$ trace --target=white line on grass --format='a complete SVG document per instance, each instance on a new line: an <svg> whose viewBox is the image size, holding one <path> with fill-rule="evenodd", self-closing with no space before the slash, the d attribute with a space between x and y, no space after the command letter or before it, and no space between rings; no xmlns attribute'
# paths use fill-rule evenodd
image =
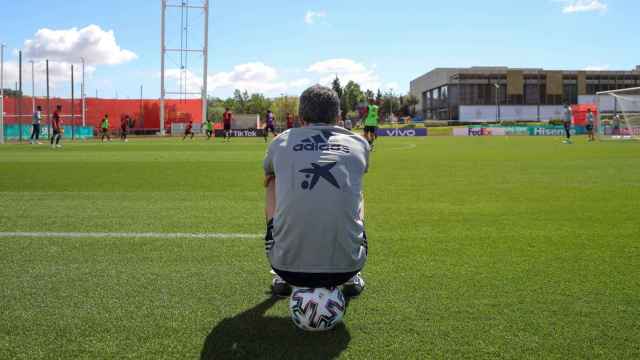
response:
<svg viewBox="0 0 640 360"><path fill-rule="evenodd" d="M412 149L417 147L417 145L412 143L408 144L406 144L400 147L397 147L389 148L389 150L407 150Z"/></svg>
<svg viewBox="0 0 640 360"><path fill-rule="evenodd" d="M146 238L169 239L189 238L194 239L235 239L239 238L246 239L251 239L263 237L264 235L257 234L237 233L158 233L154 232L136 233L102 232L0 232L0 238Z"/></svg>

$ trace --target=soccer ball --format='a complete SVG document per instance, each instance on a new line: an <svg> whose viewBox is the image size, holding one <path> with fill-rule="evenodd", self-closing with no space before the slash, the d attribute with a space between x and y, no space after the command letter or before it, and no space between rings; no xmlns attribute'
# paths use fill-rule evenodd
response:
<svg viewBox="0 0 640 360"><path fill-rule="evenodd" d="M292 320L297 327L306 331L325 331L333 329L342 319L345 313L346 305L344 296L339 288L298 288L294 288L290 298L289 308Z"/></svg>

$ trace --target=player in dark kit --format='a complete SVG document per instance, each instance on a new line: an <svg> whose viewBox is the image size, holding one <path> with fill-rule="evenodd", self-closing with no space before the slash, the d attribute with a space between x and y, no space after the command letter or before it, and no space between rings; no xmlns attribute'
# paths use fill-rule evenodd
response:
<svg viewBox="0 0 640 360"><path fill-rule="evenodd" d="M224 133L225 141L229 142L230 141L231 133L231 126L233 118L233 113L228 109L230 108L225 108L225 112L223 114L223 121Z"/></svg>
<svg viewBox="0 0 640 360"><path fill-rule="evenodd" d="M187 137L189 135L192 140L194 136L193 129L193 122L191 119L187 124L184 134L183 139L184 141Z"/></svg>
<svg viewBox="0 0 640 360"><path fill-rule="evenodd" d="M55 110L52 116L52 120L51 124L52 128L52 136L50 142L51 144L51 148L62 148L62 145L59 143L63 133L62 122L60 117L60 113L62 109L61 105L57 105ZM55 141L55 146L54 144Z"/></svg>
<svg viewBox="0 0 640 360"><path fill-rule="evenodd" d="M275 130L275 124L274 126L275 121L275 117L270 109L267 113L266 118L266 123L264 129L264 137L265 143L267 142L268 138L269 131L273 132L274 137L278 135L277 134Z"/></svg>
<svg viewBox="0 0 640 360"><path fill-rule="evenodd" d="M292 129L294 126L294 118L292 114L288 113L287 112L286 119L286 128L288 129Z"/></svg>
<svg viewBox="0 0 640 360"><path fill-rule="evenodd" d="M121 117L121 122L120 127L121 125L121 135L120 137L123 142L127 142L128 141L127 136L128 138L128 130L130 121L130 117L127 115Z"/></svg>

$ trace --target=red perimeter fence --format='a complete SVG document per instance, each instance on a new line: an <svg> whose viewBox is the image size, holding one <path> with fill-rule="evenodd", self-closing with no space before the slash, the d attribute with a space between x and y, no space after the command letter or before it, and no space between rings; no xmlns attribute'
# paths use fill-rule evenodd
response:
<svg viewBox="0 0 640 360"><path fill-rule="evenodd" d="M110 127L115 129L120 126L120 120L122 116L128 115L134 119L136 129L160 129L160 101L156 99L141 99L143 100L86 98L86 126L97 126L106 113L110 117ZM202 101L198 99L178 100L168 98L165 102L165 129L170 129L172 123L183 123L191 120L195 123L202 123ZM26 96L21 98L5 96L4 100L5 124L30 124L32 115L32 98ZM49 102L51 114L55 111L56 105L62 105L62 114L65 124L71 125L72 111L72 99L51 98ZM73 104L73 114L75 114L75 125L81 125L82 119L82 103L81 99L74 99ZM47 98L35 97L36 106L41 106L44 120L47 121ZM21 115L18 117L18 107Z"/></svg>

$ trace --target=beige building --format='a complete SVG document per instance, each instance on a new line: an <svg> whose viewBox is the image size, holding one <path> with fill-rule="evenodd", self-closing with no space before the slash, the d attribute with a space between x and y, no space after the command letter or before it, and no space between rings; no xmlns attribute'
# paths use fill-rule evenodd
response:
<svg viewBox="0 0 640 360"><path fill-rule="evenodd" d="M427 119L469 122L483 122L501 120L544 121L561 117L563 104L592 103L596 92L635 87L640 87L640 65L633 70L619 71L549 70L530 68L486 67L456 68L437 68L417 78L410 83L410 93L418 98L417 112Z"/></svg>

